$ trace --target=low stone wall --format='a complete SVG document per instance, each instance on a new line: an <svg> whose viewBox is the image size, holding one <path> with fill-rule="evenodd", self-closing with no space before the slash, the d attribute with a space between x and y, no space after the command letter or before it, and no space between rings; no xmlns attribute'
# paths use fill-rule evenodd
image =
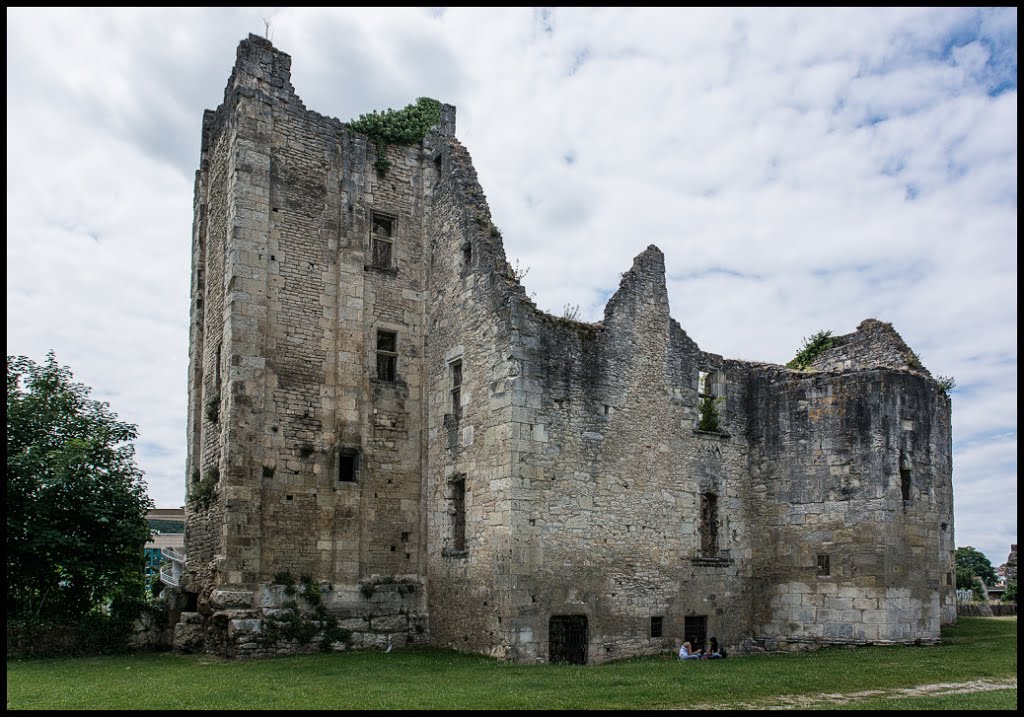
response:
<svg viewBox="0 0 1024 717"><path fill-rule="evenodd" d="M174 650L182 652L207 652L232 657L260 657L365 648L382 649L429 643L429 635L423 586L413 582L364 583L340 587L332 584L264 585L254 591L214 591L204 612L183 612L174 630Z"/></svg>
<svg viewBox="0 0 1024 717"><path fill-rule="evenodd" d="M1012 616L1017 615L1017 605L1012 603L986 604L982 603L965 603L957 605L957 616L980 616L984 617L1003 616Z"/></svg>

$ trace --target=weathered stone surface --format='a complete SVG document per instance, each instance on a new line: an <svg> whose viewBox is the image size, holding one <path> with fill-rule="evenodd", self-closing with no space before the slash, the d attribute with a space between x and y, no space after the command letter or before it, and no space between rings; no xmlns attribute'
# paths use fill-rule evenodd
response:
<svg viewBox="0 0 1024 717"><path fill-rule="evenodd" d="M200 624L187 624L180 621L174 628L173 642L174 650L182 652L195 652L204 650L206 646L205 641L205 627Z"/></svg>
<svg viewBox="0 0 1024 717"><path fill-rule="evenodd" d="M240 591L214 590L210 596L210 608L216 610L238 608L243 609L253 607L253 593L250 591Z"/></svg>
<svg viewBox="0 0 1024 717"><path fill-rule="evenodd" d="M365 648L423 641L525 662L556 659L562 635L581 629L582 649L573 658L596 662L669 650L677 638L715 635L728 650L802 649L819 644L930 641L954 615L950 401L889 323L868 319L802 372L768 364L731 360L703 351L670 316L663 254L652 245L637 256L596 324L543 314L529 299L508 261L468 153L454 137L455 108L444 105L440 125L418 145L380 147L343 123L307 110L290 85L290 57L252 35L240 44L223 105L204 116L201 164L195 183L189 385L189 491L199 491L201 477L217 479L210 500L189 503L185 584L210 630L205 649L252 656L319 649L316 644L250 638L240 626L292 609L305 620L319 604ZM374 168L380 150L391 164L387 173ZM229 616L223 609L252 608L250 614Z"/></svg>

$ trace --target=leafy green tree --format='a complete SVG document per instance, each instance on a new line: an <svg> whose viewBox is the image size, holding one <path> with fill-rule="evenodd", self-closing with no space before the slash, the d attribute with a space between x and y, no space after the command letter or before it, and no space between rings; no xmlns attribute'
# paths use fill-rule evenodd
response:
<svg viewBox="0 0 1024 717"><path fill-rule="evenodd" d="M1010 602L1017 603L1017 583L1015 579L1007 583L1006 589L1002 598L1002 602Z"/></svg>
<svg viewBox="0 0 1024 717"><path fill-rule="evenodd" d="M988 585L995 585L997 578L996 573L989 559L982 553L971 546L957 548L955 552L955 561L958 587L960 587L961 575L973 577L978 576ZM971 585L965 585L962 587L971 587Z"/></svg>
<svg viewBox="0 0 1024 717"><path fill-rule="evenodd" d="M74 382L70 369L59 365L52 350L40 366L24 356L7 356L7 525L6 566L8 619L71 623L106 602L142 595L145 544L150 534L145 514L153 507L135 460L132 442L137 436L136 426L118 420L107 404L89 398L90 388Z"/></svg>

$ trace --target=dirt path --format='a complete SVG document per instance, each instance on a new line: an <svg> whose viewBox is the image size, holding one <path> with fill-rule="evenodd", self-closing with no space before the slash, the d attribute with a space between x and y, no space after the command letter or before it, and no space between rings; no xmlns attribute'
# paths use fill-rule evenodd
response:
<svg viewBox="0 0 1024 717"><path fill-rule="evenodd" d="M701 705L689 709L781 709L808 708L832 704L849 704L862 699L877 698L898 699L922 696L938 696L1006 689L1017 687L1017 679L1015 677L1002 680L976 680L964 682L926 684L908 688L896 688L884 690L871 690L848 693L825 693L787 697L780 697L766 702L752 703L719 703L712 705Z"/></svg>

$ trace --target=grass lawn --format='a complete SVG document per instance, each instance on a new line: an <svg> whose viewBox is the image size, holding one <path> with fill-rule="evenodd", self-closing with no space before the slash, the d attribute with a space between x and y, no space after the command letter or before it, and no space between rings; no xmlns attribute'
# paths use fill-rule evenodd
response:
<svg viewBox="0 0 1024 717"><path fill-rule="evenodd" d="M434 649L396 650L390 653L362 651L241 662L163 653L128 656L7 661L7 708L14 709L625 709L762 707L889 709L1016 709L1016 622L1015 618L961 618L957 625L943 630L943 645L925 647L828 648L811 653L738 657L722 661L689 662L653 657L592 666L504 664L482 657ZM912 692L906 689L939 683L958 683L942 692ZM983 681L988 690L960 694L970 681Z"/></svg>

